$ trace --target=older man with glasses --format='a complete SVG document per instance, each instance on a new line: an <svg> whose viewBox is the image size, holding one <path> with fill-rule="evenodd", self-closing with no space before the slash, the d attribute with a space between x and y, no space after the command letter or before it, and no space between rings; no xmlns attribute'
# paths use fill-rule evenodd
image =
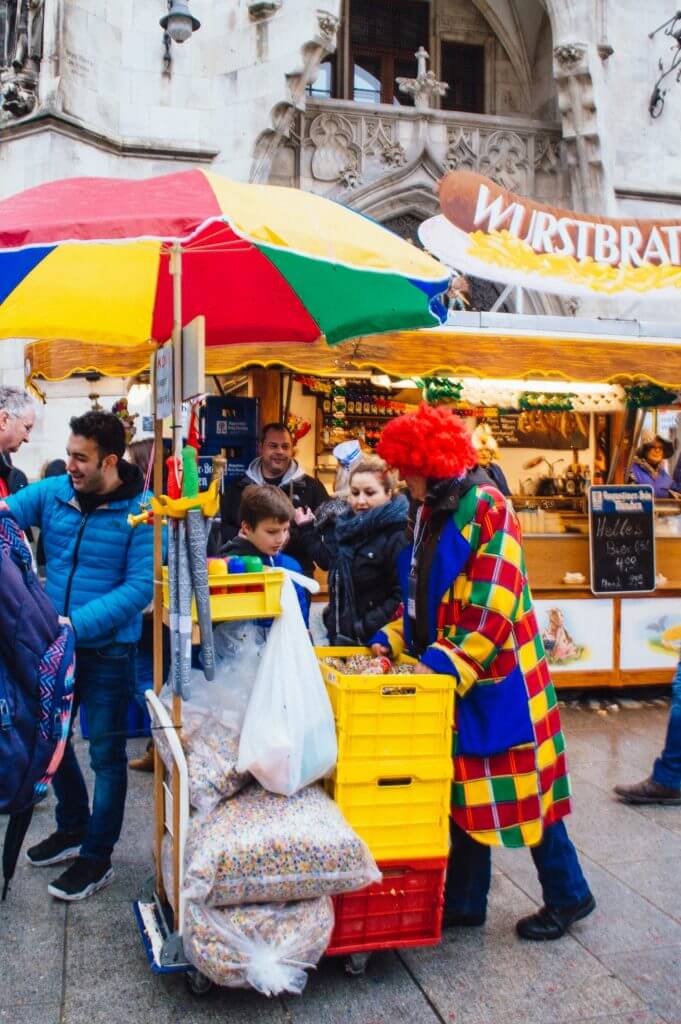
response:
<svg viewBox="0 0 681 1024"><path fill-rule="evenodd" d="M35 422L35 408L32 400L28 393L22 389L2 385L0 389L0 498L4 498L16 492L26 485L28 481L24 473L13 466L11 456L17 452L23 443L28 441Z"/></svg>

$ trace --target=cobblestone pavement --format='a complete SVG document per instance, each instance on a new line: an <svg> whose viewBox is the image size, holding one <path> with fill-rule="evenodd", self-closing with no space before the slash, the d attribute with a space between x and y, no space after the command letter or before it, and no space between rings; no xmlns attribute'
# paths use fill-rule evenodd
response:
<svg viewBox="0 0 681 1024"><path fill-rule="evenodd" d="M67 906L48 897L45 885L58 871L21 865L8 902L0 906L0 1021L10 1024L162 1024L223 1021L286 1024L530 1024L681 1024L681 808L630 808L613 800L612 784L644 778L661 746L668 707L664 702L626 702L616 710L569 706L563 711L575 794L575 812L567 821L598 902L598 910L561 942L535 945L516 939L513 922L541 901L531 859L526 851L497 851L487 927L449 932L438 948L374 955L364 978L348 978L340 961L325 961L311 977L304 996L268 1000L249 992L214 990L201 1000L187 993L182 976L155 976L150 972L129 905L151 870L151 778L132 772L124 832L115 856L115 884L83 903ZM29 841L37 841L53 829L52 807L50 802L36 810ZM142 749L142 741L133 741L131 755Z"/></svg>

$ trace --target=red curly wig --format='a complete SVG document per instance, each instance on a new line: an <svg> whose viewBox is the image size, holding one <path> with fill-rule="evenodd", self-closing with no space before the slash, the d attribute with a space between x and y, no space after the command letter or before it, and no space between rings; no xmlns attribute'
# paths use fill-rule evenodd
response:
<svg viewBox="0 0 681 1024"><path fill-rule="evenodd" d="M376 451L387 463L398 470L401 476L416 475L431 479L444 479L461 477L471 468L477 464L477 455L463 420L448 409L423 403L416 412L401 416L386 424Z"/></svg>

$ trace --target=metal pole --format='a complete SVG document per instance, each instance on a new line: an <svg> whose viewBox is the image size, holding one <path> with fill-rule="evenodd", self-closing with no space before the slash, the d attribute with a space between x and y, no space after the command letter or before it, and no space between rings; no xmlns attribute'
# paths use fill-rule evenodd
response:
<svg viewBox="0 0 681 1024"><path fill-rule="evenodd" d="M181 248L179 243L174 243L171 249L169 261L169 270L173 280L173 328L172 332L173 364L173 455L181 460L182 442L182 393L183 389L182 368L182 269ZM172 797L173 878L173 903L175 914L175 929L182 926L179 920L180 839L180 780L176 764L173 768L171 785ZM172 703L172 722L179 735L182 723L181 699L176 688L173 686ZM169 531L169 544L177 544L178 566L181 553L179 549L179 522L173 521ZM179 622L175 628L179 630Z"/></svg>
<svg viewBox="0 0 681 1024"><path fill-rule="evenodd" d="M172 424L173 438L173 453L176 457L181 459L182 445L182 393L183 389L182 368L182 251L179 243L174 243L171 249L169 260L169 270L173 280L173 319L172 338L173 360L173 420Z"/></svg>

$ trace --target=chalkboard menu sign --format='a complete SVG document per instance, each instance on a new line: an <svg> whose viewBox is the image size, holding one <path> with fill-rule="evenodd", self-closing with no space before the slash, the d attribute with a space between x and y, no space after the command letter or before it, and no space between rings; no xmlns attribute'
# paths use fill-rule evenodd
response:
<svg viewBox="0 0 681 1024"><path fill-rule="evenodd" d="M484 416L485 422L500 447L515 448L537 448L551 450L583 450L589 447L589 415L571 411L550 411L534 409L516 413L501 413L496 417Z"/></svg>
<svg viewBox="0 0 681 1024"><path fill-rule="evenodd" d="M602 485L589 488L589 522L591 589L594 594L641 593L655 591L654 499L652 487L645 485Z"/></svg>

